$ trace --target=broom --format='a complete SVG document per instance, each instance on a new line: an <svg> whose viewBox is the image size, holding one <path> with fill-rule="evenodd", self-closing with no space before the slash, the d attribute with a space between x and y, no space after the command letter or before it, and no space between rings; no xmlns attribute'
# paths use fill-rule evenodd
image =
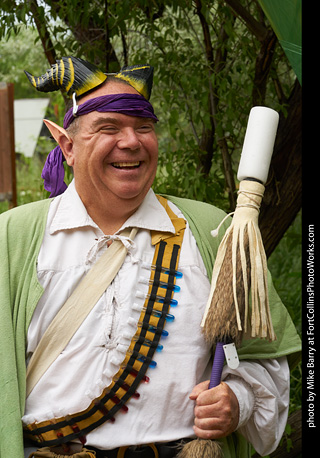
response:
<svg viewBox="0 0 320 458"><path fill-rule="evenodd" d="M259 210L268 174L279 118L278 113L267 107L253 107L250 113L237 176L240 182L237 203L232 222L225 234L219 246L213 270L210 293L203 319L201 324L206 341L215 348L215 353L209 389L219 385L225 357L230 368L236 368L239 363L236 349L241 343L243 332L249 334L251 329L251 337L260 337L275 340L269 306L267 280L267 263L258 222ZM213 440L196 439L185 444L177 456L181 458L218 458L222 456L222 451L218 442ZM216 235L224 219L212 234ZM251 320L250 317L249 302L251 302Z"/></svg>

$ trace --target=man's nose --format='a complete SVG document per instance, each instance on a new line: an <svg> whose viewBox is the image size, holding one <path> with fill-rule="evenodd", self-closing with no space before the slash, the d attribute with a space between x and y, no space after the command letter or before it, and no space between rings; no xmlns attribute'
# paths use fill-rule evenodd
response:
<svg viewBox="0 0 320 458"><path fill-rule="evenodd" d="M121 132L121 136L117 144L120 149L127 149L136 150L140 148L141 144L141 143L137 135L137 134L133 128L126 128Z"/></svg>

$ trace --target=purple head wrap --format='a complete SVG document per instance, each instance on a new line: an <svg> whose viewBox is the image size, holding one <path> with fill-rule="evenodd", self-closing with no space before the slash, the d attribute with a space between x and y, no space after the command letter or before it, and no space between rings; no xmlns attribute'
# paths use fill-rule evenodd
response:
<svg viewBox="0 0 320 458"><path fill-rule="evenodd" d="M126 115L138 117L150 118L157 122L158 118L155 116L153 108L149 101L139 94L121 93L102 96L90 99L77 107L76 117L84 115L93 111L104 112L118 112ZM65 159L59 145L49 153L41 175L44 180L44 188L51 193L49 197L53 197L63 193L68 186L64 183L64 168L63 163ZM74 107L65 114L63 126L66 130L69 127L75 118L73 113Z"/></svg>

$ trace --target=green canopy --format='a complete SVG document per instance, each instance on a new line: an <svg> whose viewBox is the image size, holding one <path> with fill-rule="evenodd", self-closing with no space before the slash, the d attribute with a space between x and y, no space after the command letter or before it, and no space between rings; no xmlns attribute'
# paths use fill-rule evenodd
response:
<svg viewBox="0 0 320 458"><path fill-rule="evenodd" d="M302 0L259 0L260 5L268 19L283 49L286 54L291 65L301 85L302 83L302 12Z"/></svg>

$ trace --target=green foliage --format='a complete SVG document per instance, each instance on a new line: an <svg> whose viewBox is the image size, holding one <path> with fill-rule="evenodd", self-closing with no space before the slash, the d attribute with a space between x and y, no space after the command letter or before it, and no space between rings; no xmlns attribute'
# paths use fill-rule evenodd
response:
<svg viewBox="0 0 320 458"><path fill-rule="evenodd" d="M259 52L260 44L242 21L235 18L229 6L222 1L125 0L120 2L116 0L90 2L86 0L35 1L3 0L1 6L0 33L1 79L5 81L9 74L15 79L17 97L25 90L28 84L22 70L26 68L34 74L42 74L49 67L43 56L35 61L36 50L41 50L40 35L51 39L56 57L71 54L96 62L104 70L108 60L110 71L118 71L122 65L148 62L155 67L154 89L152 99L161 122L160 163L159 172L155 186L161 190L166 187L172 193L220 204L228 211L227 192L234 192L226 187L224 162L219 140L226 139L228 150L225 154L235 174L252 99L255 58ZM275 51L271 70L274 79L281 78L282 89L287 95L294 80L279 45ZM266 105L279 110L284 109L278 100L271 78L265 100ZM261 12L254 2L244 2L253 19L260 21ZM210 35L211 55L208 50L201 16L207 27ZM32 36L25 40L25 26L33 29ZM211 135L212 141L207 144L202 143L206 135ZM17 66L12 66L11 51L15 54ZM9 37L11 46L5 47L2 42ZM165 185L165 179L169 177L170 185ZM197 9L199 2L202 9Z"/></svg>
<svg viewBox="0 0 320 458"><path fill-rule="evenodd" d="M277 247L268 260L268 265L273 278L274 284L294 323L300 336L302 332L302 320L301 316L302 296L301 250L302 252L301 234L302 230L301 219L301 211L293 224L289 228ZM302 368L300 363L294 370L291 375L291 394L290 413L300 408L302 404Z"/></svg>
<svg viewBox="0 0 320 458"><path fill-rule="evenodd" d="M293 225L289 228L279 244L268 260L268 264L273 276L276 289L282 298L290 314L292 319L296 325L298 331L301 335L301 313L302 290L301 257L302 247L301 242L302 232L301 217L300 212Z"/></svg>
<svg viewBox="0 0 320 458"><path fill-rule="evenodd" d="M21 26L18 34L11 33L7 38L0 41L0 82L10 82L14 83L15 99L26 98L34 95L34 91L31 86L24 73L24 69L28 70L32 69L35 73L42 74L47 67L48 64L40 47L33 45L38 35L36 31L32 28L28 28ZM37 97L48 96L45 94L37 93Z"/></svg>

